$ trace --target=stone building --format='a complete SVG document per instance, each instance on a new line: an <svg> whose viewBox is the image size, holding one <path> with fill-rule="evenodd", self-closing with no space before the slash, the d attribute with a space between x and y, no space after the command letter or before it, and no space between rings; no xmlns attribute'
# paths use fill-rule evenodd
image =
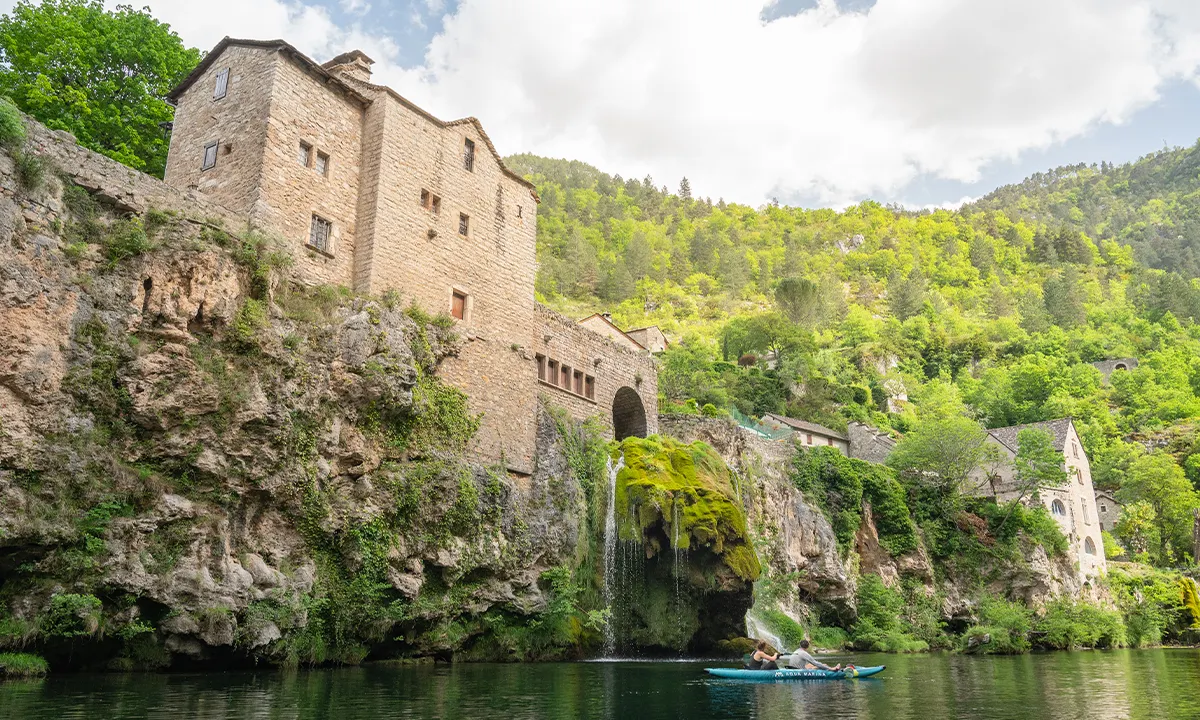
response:
<svg viewBox="0 0 1200 720"><path fill-rule="evenodd" d="M643 346L646 350L652 354L658 354L663 352L670 346L669 342L659 327L655 326L649 326L628 331L627 335Z"/></svg>
<svg viewBox="0 0 1200 720"><path fill-rule="evenodd" d="M832 429L813 423L771 413L765 413L762 418L761 424L765 427L773 430L790 429L795 443L799 447L829 446L837 449L843 454L849 454L849 438L844 434Z"/></svg>
<svg viewBox="0 0 1200 720"><path fill-rule="evenodd" d="M1120 519L1122 511L1122 505L1111 492L1102 490L1095 493L1095 501L1097 508L1097 515L1101 531L1107 531L1111 533Z"/></svg>
<svg viewBox="0 0 1200 720"><path fill-rule="evenodd" d="M1117 371L1125 371L1132 370L1138 367L1138 362L1137 358L1120 358L1094 362L1090 364L1097 368L1101 373L1105 382L1109 382L1113 373Z"/></svg>
<svg viewBox="0 0 1200 720"><path fill-rule="evenodd" d="M884 432L860 422L851 422L848 426L849 450L848 455L853 458L879 464L884 464L896 445L896 441Z"/></svg>
<svg viewBox="0 0 1200 720"><path fill-rule="evenodd" d="M363 294L395 290L428 310L452 315L466 341L459 357L447 359L438 373L467 392L473 410L484 415L473 452L486 461L502 460L513 472L532 471L538 395L567 406L576 417L601 415L617 435L652 432L655 426L657 394L654 360L616 340L592 332L539 307L534 299L537 196L531 183L508 169L476 118L441 121L386 86L371 83L371 58L356 50L319 64L281 40L261 41L224 38L168 97L176 107L165 179L172 186L189 191L282 238L295 257L293 277L298 283L343 285Z"/></svg>
<svg viewBox="0 0 1200 720"><path fill-rule="evenodd" d="M1039 429L1050 433L1056 451L1062 454L1068 482L1060 487L1038 488L1037 497L1059 524L1079 562L1080 574L1084 579L1104 574L1106 569L1100 523L1090 471L1090 464L1071 418L988 430L988 438L1001 449L1007 461L989 474L981 470L973 476L976 494L995 495L999 503L1017 498L1013 465L1018 449L1017 433L1026 428Z"/></svg>

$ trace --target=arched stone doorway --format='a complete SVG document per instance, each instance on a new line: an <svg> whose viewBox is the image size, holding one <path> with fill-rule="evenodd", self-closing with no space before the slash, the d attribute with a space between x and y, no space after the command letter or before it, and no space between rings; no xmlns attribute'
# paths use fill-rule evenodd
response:
<svg viewBox="0 0 1200 720"><path fill-rule="evenodd" d="M647 422L645 410L641 399L637 392L627 386L619 388L614 398L612 412L614 435L617 440L622 440L630 436L647 437Z"/></svg>

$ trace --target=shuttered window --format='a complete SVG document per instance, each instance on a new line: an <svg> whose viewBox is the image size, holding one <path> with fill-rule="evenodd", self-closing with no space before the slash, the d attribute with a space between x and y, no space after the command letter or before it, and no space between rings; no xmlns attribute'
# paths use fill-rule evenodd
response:
<svg viewBox="0 0 1200 720"><path fill-rule="evenodd" d="M229 68L225 68L217 73L216 78L213 99L215 100L224 98L227 94L229 73Z"/></svg>
<svg viewBox="0 0 1200 720"><path fill-rule="evenodd" d="M465 319L465 311L467 298L466 294L458 291L454 291L452 297L451 315L455 318L461 320Z"/></svg>
<svg viewBox="0 0 1200 720"><path fill-rule="evenodd" d="M202 171L210 169L216 165L217 159L217 151L219 143L218 140L205 145L204 148L202 164Z"/></svg>
<svg viewBox="0 0 1200 720"><path fill-rule="evenodd" d="M311 221L310 232L309 245L316 249L330 254L330 240L332 225L331 221L314 214Z"/></svg>
<svg viewBox="0 0 1200 720"><path fill-rule="evenodd" d="M475 156L475 143L469 138L464 140L464 170L473 171L473 168Z"/></svg>

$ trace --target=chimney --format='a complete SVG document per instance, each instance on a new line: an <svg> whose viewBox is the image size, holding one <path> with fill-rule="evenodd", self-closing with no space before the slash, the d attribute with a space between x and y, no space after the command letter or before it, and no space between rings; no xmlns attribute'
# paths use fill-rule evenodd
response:
<svg viewBox="0 0 1200 720"><path fill-rule="evenodd" d="M371 66L375 62L359 49L336 56L322 66L331 73L335 75L365 83L370 83L371 77Z"/></svg>

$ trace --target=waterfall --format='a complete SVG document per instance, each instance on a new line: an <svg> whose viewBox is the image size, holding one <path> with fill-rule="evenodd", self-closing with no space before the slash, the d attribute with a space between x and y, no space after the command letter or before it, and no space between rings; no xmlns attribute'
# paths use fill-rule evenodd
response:
<svg viewBox="0 0 1200 720"><path fill-rule="evenodd" d="M615 464L610 457L607 462L608 480L608 494L604 533L604 577L603 600L611 614L604 627L604 653L606 657L612 657L616 650L615 615L615 604L618 587L616 550L618 542L618 533L616 517L616 489L617 477L625 463L623 454Z"/></svg>
<svg viewBox="0 0 1200 720"><path fill-rule="evenodd" d="M787 651L783 643L779 637L773 633L753 614L753 610L746 613L745 620L747 637L753 639L760 640L764 640L771 644L779 653L786 653Z"/></svg>
<svg viewBox="0 0 1200 720"><path fill-rule="evenodd" d="M680 603L680 558L679 533L681 522L679 506L679 502L677 498L672 504L672 544L674 555L674 570L675 600L677 607Z"/></svg>

